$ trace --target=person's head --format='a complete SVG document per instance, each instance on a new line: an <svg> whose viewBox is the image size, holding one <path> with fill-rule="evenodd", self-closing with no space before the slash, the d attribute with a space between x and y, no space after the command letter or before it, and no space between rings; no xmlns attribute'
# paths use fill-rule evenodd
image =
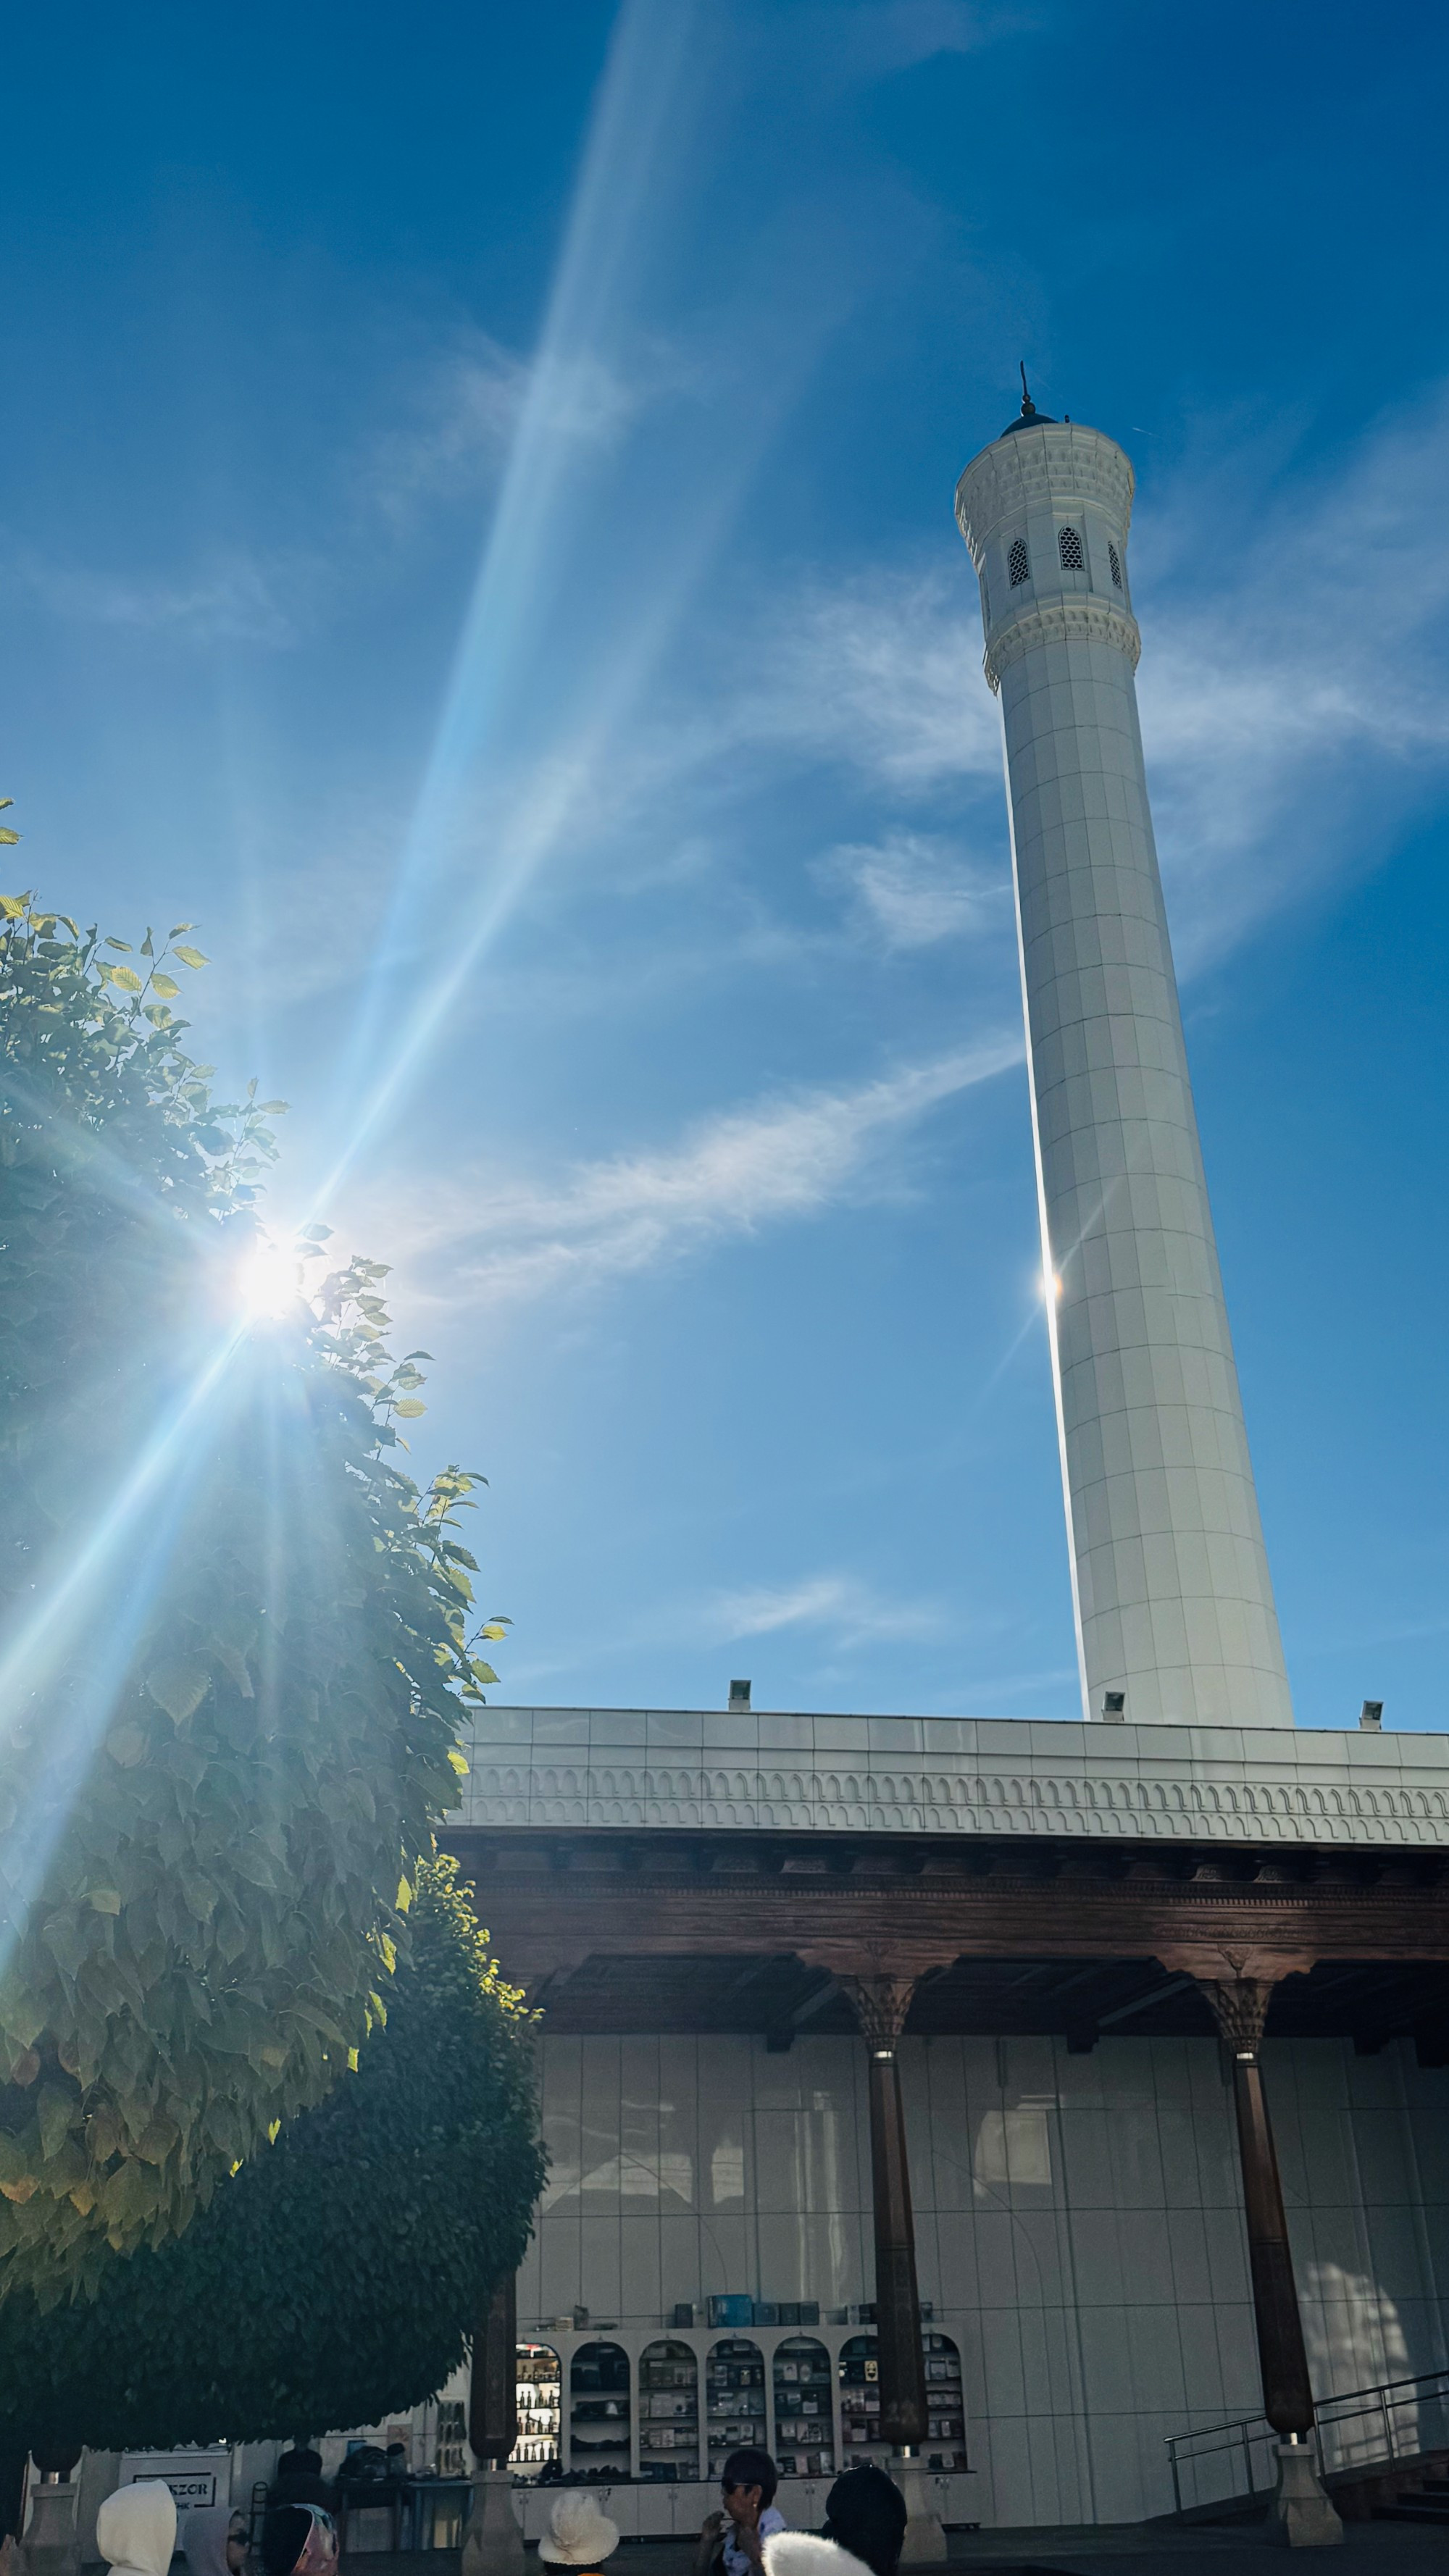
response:
<svg viewBox="0 0 1449 2576"><path fill-rule="evenodd" d="M329 2576L337 2558L337 2532L330 2514L311 2504L283 2504L268 2510L262 2526L261 2553L263 2576Z"/></svg>
<svg viewBox="0 0 1449 2576"><path fill-rule="evenodd" d="M735 2522L756 2516L773 2502L778 2482L777 2468L769 2453L760 2448L746 2447L733 2452L726 2458L721 2475L722 2496L725 2510Z"/></svg>
<svg viewBox="0 0 1449 2576"><path fill-rule="evenodd" d="M114 2492L100 2505L96 2529L99 2554L113 2565L137 2571L139 2576L166 2576L176 2544L177 2518L175 2501L168 2484L159 2480L138 2480Z"/></svg>
<svg viewBox="0 0 1449 2576"><path fill-rule="evenodd" d="M908 2517L905 2497L881 2468L869 2462L852 2467L838 2478L829 2493L824 2535L868 2566L876 2576L893 2576L898 2563Z"/></svg>
<svg viewBox="0 0 1449 2576"><path fill-rule="evenodd" d="M538 2556L547 2565L565 2569L600 2570L616 2549L620 2537L618 2526L605 2516L595 2499L575 2488L559 2496L551 2511L549 2530L539 2542Z"/></svg>
<svg viewBox="0 0 1449 2576"><path fill-rule="evenodd" d="M190 2508L179 2524L178 2537L186 2558L189 2576L241 2576L248 2548L245 2516L223 2504Z"/></svg>

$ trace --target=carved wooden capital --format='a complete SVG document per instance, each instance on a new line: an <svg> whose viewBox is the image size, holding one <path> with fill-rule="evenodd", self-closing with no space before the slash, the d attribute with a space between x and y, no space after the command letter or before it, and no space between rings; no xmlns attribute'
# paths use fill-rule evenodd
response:
<svg viewBox="0 0 1449 2576"><path fill-rule="evenodd" d="M1257 2055L1261 2045L1268 2011L1274 1989L1274 1982L1256 1978L1198 1980L1215 2017L1223 2040L1235 2056Z"/></svg>
<svg viewBox="0 0 1449 2576"><path fill-rule="evenodd" d="M863 1975L843 1974L838 1981L853 2007L865 2038L875 2048L893 2047L902 2034L917 1980L913 1976L880 1973Z"/></svg>

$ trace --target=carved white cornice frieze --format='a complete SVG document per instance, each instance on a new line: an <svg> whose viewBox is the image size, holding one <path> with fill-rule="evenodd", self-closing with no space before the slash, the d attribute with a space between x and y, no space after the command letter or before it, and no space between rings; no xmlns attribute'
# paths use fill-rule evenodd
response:
<svg viewBox="0 0 1449 2576"><path fill-rule="evenodd" d="M581 1825L675 1829L921 1832L1108 1840L1219 1841L1235 1844L1441 1846L1449 1829L1449 1761L1421 1756L1411 1737L1401 1764L1359 1753L1359 1738L1328 1737L1323 1751L1288 1731L1279 1760L1191 1759L1192 1728L1151 1730L1184 1738L1181 1759L1124 1761L1120 1749L1090 1740L1120 1730L1062 1726L1063 1738L1088 1738L1079 1757L1055 1762L1043 1752L1026 1761L902 1753L884 1761L810 1753L659 1750L489 1742L489 1713L480 1718L460 1823L489 1826Z"/></svg>
<svg viewBox="0 0 1449 2576"><path fill-rule="evenodd" d="M1070 508L1074 503L1098 503L1116 520L1124 540L1129 526L1135 478L1129 459L1116 443L1101 433L1072 424L1017 431L983 451L959 478L956 499L956 520L978 570L993 534L1034 507Z"/></svg>
<svg viewBox="0 0 1449 2576"><path fill-rule="evenodd" d="M1092 641L1110 644L1125 653L1135 671L1141 651L1140 631L1134 618L1124 610L1092 597L1047 604L1021 613L990 638L983 659L984 673L993 692L999 692L1001 673L1039 645L1057 642Z"/></svg>

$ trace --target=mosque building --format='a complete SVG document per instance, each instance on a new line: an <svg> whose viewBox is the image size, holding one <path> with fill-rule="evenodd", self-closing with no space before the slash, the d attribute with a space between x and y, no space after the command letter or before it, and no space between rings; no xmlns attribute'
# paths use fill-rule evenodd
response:
<svg viewBox="0 0 1449 2576"><path fill-rule="evenodd" d="M817 2524L838 2468L874 2456L908 2485L912 2555L939 2554L940 2527L1118 2522L1260 2491L1298 2542L1339 2536L1319 2471L1350 2514L1449 2438L1442 2288L1449 2288L1449 1737L1386 1733L1372 1704L1344 1731L1295 1730L1214 1239L1144 775L1129 557L1133 467L1112 438L1034 410L1023 412L962 474L956 514L980 582L987 682L1001 702L1044 1262L1083 1698L1080 1723L759 1713L740 1682L722 1712L492 1707L477 1717L465 1817L452 1831L503 1959L541 2007L541 2084L551 2172L529 2256L493 2306L491 2399L473 2398L474 2443L533 2482L522 2519L537 2537L554 2478L597 2481L627 2533L697 2529L730 2446L759 2439L780 2461L787 2518Z"/></svg>
<svg viewBox="0 0 1449 2576"><path fill-rule="evenodd" d="M1045 1275L1083 1698L1079 1722L760 1712L742 1681L719 1712L490 1706L475 1717L464 1813L450 1830L504 1965L540 2008L540 2084L550 2172L531 2248L479 2327L479 2367L393 2435L462 2477L466 2448L514 2470L525 2536L539 2538L557 2480L588 2480L627 2536L697 2531L730 2448L758 2441L779 2461L787 2520L818 2526L834 2474L855 2459L888 2462L911 2502L908 2556L941 2555L943 2527L1120 2523L1257 2493L1296 2542L1326 2541L1449 2449L1449 1735L1385 1732L1374 1704L1341 1730L1295 1729L1214 1242L1144 776L1129 558L1132 465L1109 436L1038 414L1030 403L960 478L956 514L980 582L987 678L1002 712Z"/></svg>

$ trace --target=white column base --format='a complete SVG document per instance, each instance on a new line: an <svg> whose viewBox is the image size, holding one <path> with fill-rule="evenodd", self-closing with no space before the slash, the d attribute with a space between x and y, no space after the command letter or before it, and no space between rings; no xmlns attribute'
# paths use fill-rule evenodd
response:
<svg viewBox="0 0 1449 2576"><path fill-rule="evenodd" d="M937 2510L938 2494L932 2475L923 2469L917 2459L896 2454L889 2461L889 2474L906 2499L908 2519L901 2550L901 2564L942 2562L947 2558L947 2538Z"/></svg>
<svg viewBox="0 0 1449 2576"><path fill-rule="evenodd" d="M77 2521L78 2484L72 2482L42 2483L32 2488L32 2513L23 2544L24 2562L29 2576L80 2576L81 2555Z"/></svg>
<svg viewBox="0 0 1449 2576"><path fill-rule="evenodd" d="M472 2506L462 2548L460 2576L523 2576L525 2557L522 2533L514 2507L511 2473L492 2466L474 2477Z"/></svg>
<svg viewBox="0 0 1449 2576"><path fill-rule="evenodd" d="M1307 2442L1283 2442L1274 2445L1279 2468L1277 2493L1267 2515L1266 2537L1288 2547L1334 2545L1343 2542L1343 2524L1317 2476L1312 2446Z"/></svg>

